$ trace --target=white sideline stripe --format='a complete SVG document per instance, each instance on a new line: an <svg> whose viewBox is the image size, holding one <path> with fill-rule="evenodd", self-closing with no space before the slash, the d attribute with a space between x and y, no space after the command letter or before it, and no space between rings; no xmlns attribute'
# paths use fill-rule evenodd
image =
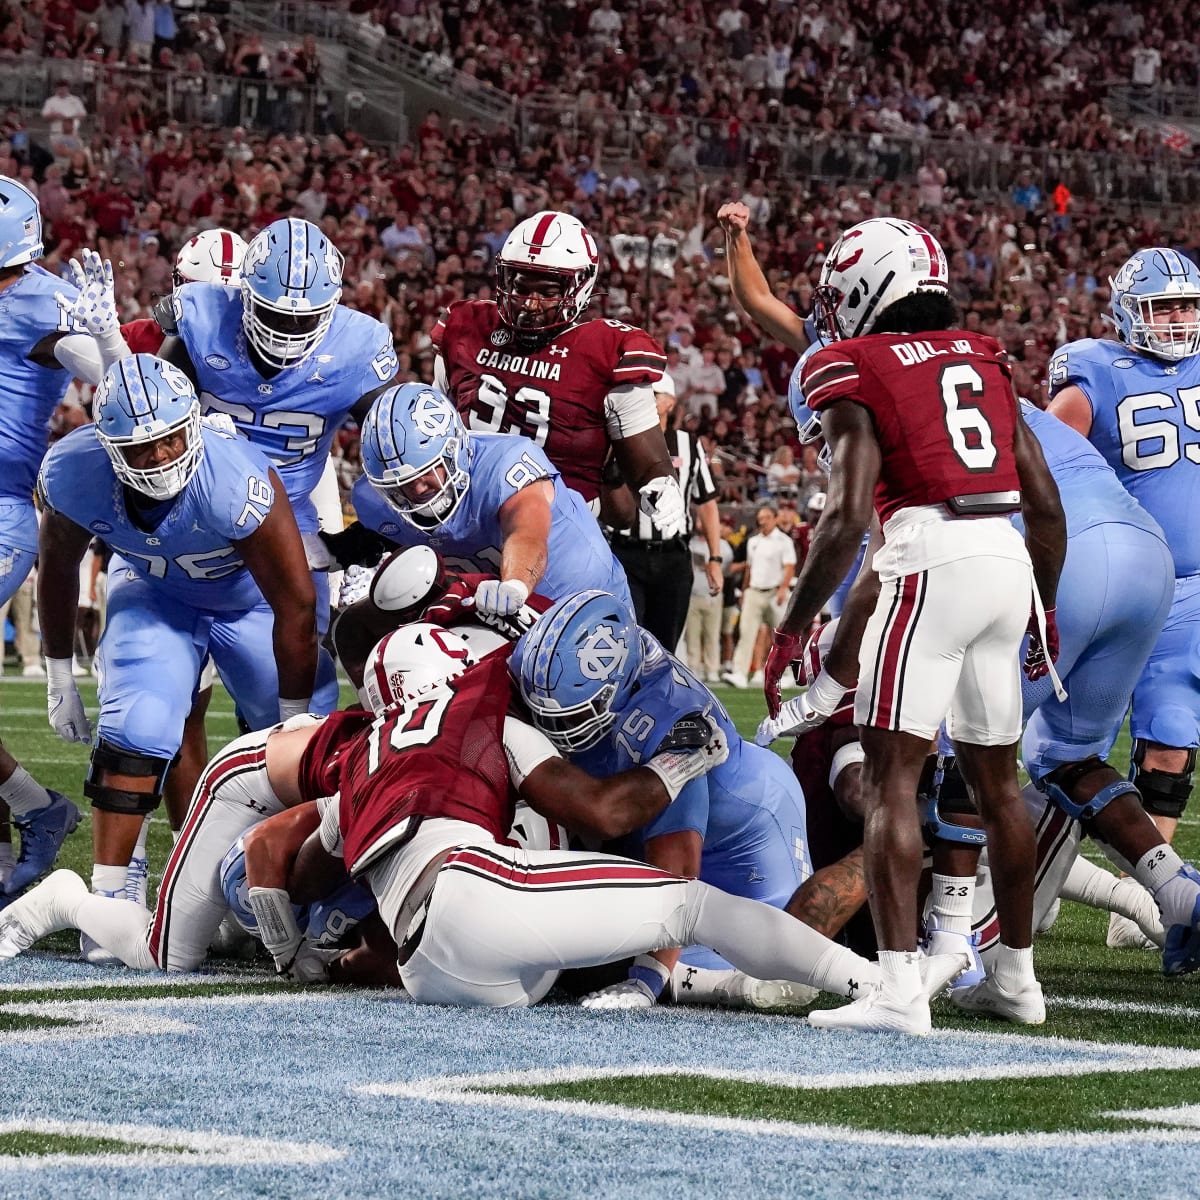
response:
<svg viewBox="0 0 1200 1200"><path fill-rule="evenodd" d="M1090 997L1062 996L1050 996L1045 999L1048 1006L1081 1010L1166 1016L1177 1016L1181 1018L1200 1018L1200 1008L1192 1008L1166 1004L1155 1004L1132 1001L1112 1001Z"/></svg>
<svg viewBox="0 0 1200 1200"><path fill-rule="evenodd" d="M350 1089L357 1094L509 1109L673 1127L891 1147L941 1149L985 1148L1023 1152L1036 1148L1095 1146L1100 1138L1107 1144L1200 1143L1200 1117L1174 1122L1167 1108L1147 1119L1163 1125L1180 1124L1188 1128L1119 1131L937 1136L901 1134L836 1126L670 1112L587 1102L557 1101L484 1092L483 1088L539 1085L601 1078L662 1075L691 1076L769 1084L803 1090L1023 1078L1073 1077L1115 1071L1200 1067L1200 1051L1013 1035L945 1033L933 1035L941 1040L965 1040L1036 1052L1071 1050L1097 1054L1096 1058L1068 1061L951 1068L803 1076L789 1073L642 1065L596 1068L563 1068L422 1079L408 1082L363 1084Z"/></svg>
<svg viewBox="0 0 1200 1200"><path fill-rule="evenodd" d="M309 1165L329 1163L345 1157L346 1151L315 1143L278 1141L207 1132L196 1132L149 1125L16 1118L0 1122L0 1134L27 1132L115 1140L143 1144L149 1147L184 1147L156 1153L152 1150L109 1153L26 1155L0 1156L0 1170L19 1171L60 1167L113 1167L251 1165Z"/></svg>
<svg viewBox="0 0 1200 1200"><path fill-rule="evenodd" d="M1103 1113L1106 1117L1167 1124L1181 1127L1200 1128L1200 1105L1186 1105L1154 1109L1121 1110Z"/></svg>

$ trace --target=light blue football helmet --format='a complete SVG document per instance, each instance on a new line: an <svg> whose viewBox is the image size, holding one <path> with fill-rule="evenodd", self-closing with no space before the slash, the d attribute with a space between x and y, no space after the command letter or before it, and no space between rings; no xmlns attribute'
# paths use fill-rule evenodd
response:
<svg viewBox="0 0 1200 1200"><path fill-rule="evenodd" d="M96 390L93 405L96 433L122 483L160 502L177 496L186 486L200 465L203 454L200 404L192 383L181 370L155 355L142 353L126 357L110 367ZM132 466L126 457L129 451L180 433L184 436L183 449L175 458L140 467Z"/></svg>
<svg viewBox="0 0 1200 1200"><path fill-rule="evenodd" d="M376 400L363 423L361 434L361 456L365 474L374 488L400 516L419 529L428 530L449 521L469 489L469 435L452 401L437 388L417 383L408 383L387 389Z"/></svg>
<svg viewBox="0 0 1200 1200"><path fill-rule="evenodd" d="M1200 268L1189 259L1168 247L1153 247L1136 251L1109 281L1111 290L1111 317L1121 340L1134 349L1168 361L1179 361L1200 352ZM1191 320L1162 323L1157 318L1180 306L1192 308Z"/></svg>
<svg viewBox="0 0 1200 1200"><path fill-rule="evenodd" d="M589 590L560 599L516 643L509 666L536 725L557 748L569 754L594 746L615 725L618 709L629 699L644 663L641 636L634 616L620 600L605 591Z"/></svg>
<svg viewBox="0 0 1200 1200"><path fill-rule="evenodd" d="M281 369L300 365L317 349L332 321L341 296L343 279L343 256L315 224L298 218L282 218L268 225L248 244L241 270L242 324L248 342L267 365Z"/></svg>
<svg viewBox="0 0 1200 1200"><path fill-rule="evenodd" d="M800 384L801 377L805 364L810 357L828 344L824 339L818 339L803 352L792 371L788 388L788 401L790 412L797 425L799 441L805 445L822 439L821 415L809 407ZM818 454L818 465L828 474L831 468L831 450L824 444Z"/></svg>
<svg viewBox="0 0 1200 1200"><path fill-rule="evenodd" d="M0 268L21 265L34 261L43 256L43 223L37 198L27 187L11 177L0 175Z"/></svg>

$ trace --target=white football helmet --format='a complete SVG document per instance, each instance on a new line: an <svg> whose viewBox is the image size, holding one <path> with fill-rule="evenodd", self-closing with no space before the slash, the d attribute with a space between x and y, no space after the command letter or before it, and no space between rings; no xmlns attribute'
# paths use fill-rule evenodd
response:
<svg viewBox="0 0 1200 1200"><path fill-rule="evenodd" d="M225 228L200 231L183 246L177 255L173 272L175 288L190 282L216 283L235 288L240 284L242 264L248 244L237 234Z"/></svg>
<svg viewBox="0 0 1200 1200"><path fill-rule="evenodd" d="M364 707L377 714L394 705L402 705L434 687L460 674L477 660L465 640L444 627L425 622L418 622L403 627L388 634L378 642L367 657L359 697Z"/></svg>
<svg viewBox="0 0 1200 1200"><path fill-rule="evenodd" d="M517 343L535 346L549 341L579 320L588 307L597 278L599 254L595 241L577 218L563 212L547 211L521 221L508 235L497 257L497 301L502 320ZM560 285L556 306L548 305L534 310L529 307L530 283L534 281L552 281Z"/></svg>
<svg viewBox="0 0 1200 1200"><path fill-rule="evenodd" d="M867 219L846 231L831 249L822 267L819 286L814 292L814 315L819 332L827 341L857 337L869 333L882 312L898 300L922 292L948 294L949 276L946 254L934 237L921 227L903 220L888 217Z"/></svg>

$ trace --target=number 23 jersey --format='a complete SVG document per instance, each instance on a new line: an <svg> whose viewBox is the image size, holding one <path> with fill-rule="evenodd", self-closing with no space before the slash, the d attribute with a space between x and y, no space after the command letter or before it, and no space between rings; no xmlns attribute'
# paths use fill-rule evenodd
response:
<svg viewBox="0 0 1200 1200"><path fill-rule="evenodd" d="M1200 509L1200 354L1174 364L1138 353L1115 341L1087 339L1064 345L1050 362L1049 379L1052 394L1071 384L1079 387L1088 399L1094 419L1088 437L1116 473L1120 481L1161 526L1174 559L1176 578L1200 573L1200 524L1194 517Z"/></svg>
<svg viewBox="0 0 1200 1200"><path fill-rule="evenodd" d="M516 349L493 301L463 301L452 304L430 334L441 355L447 390L470 429L481 432L524 434L544 450L567 484L591 503L600 493L602 472L610 443L656 427L659 419L649 387L661 378L666 362L662 348L644 331L614 320L589 320L573 326L536 351ZM646 394L610 398L610 392L631 385L646 387Z"/></svg>

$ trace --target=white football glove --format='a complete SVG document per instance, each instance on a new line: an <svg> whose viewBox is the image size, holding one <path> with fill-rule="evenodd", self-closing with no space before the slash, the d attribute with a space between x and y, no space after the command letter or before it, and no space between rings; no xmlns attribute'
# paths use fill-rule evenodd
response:
<svg viewBox="0 0 1200 1200"><path fill-rule="evenodd" d="M730 752L728 741L722 731L710 720L713 730L712 736L704 747L694 750L673 750L657 754L645 763L645 767L659 776L673 802L687 783L725 762Z"/></svg>
<svg viewBox="0 0 1200 1200"><path fill-rule="evenodd" d="M483 614L506 617L517 613L524 605L529 595L529 588L518 580L485 580L477 586L474 598L477 611Z"/></svg>
<svg viewBox="0 0 1200 1200"><path fill-rule="evenodd" d="M797 737L818 727L835 712L849 689L822 670L806 691L783 704L777 717L763 719L755 735L755 743L760 746L768 746L777 738L785 736Z"/></svg>
<svg viewBox="0 0 1200 1200"><path fill-rule="evenodd" d="M677 479L672 475L653 478L639 489L639 504L641 511L647 514L655 527L666 538L675 538L684 535L686 524L686 505Z"/></svg>
<svg viewBox="0 0 1200 1200"><path fill-rule="evenodd" d="M201 417L201 425L209 429L228 437L233 438L237 437L237 429L232 417L228 413L218 412L211 412ZM307 537L312 535L301 535Z"/></svg>
<svg viewBox="0 0 1200 1200"><path fill-rule="evenodd" d="M332 562L332 558L327 547L317 532L302 532L301 537L305 552L307 564L310 570L317 571L326 571L330 569Z"/></svg>
<svg viewBox="0 0 1200 1200"><path fill-rule="evenodd" d="M623 1009L646 1009L653 1008L657 1002L648 985L639 980L629 979L585 995L581 1001L581 1006L585 1008L610 1010Z"/></svg>
<svg viewBox="0 0 1200 1200"><path fill-rule="evenodd" d="M370 568L357 565L351 565L344 571L336 605L339 608L345 608L368 595L375 572Z"/></svg>
<svg viewBox="0 0 1200 1200"><path fill-rule="evenodd" d="M279 977L289 982L304 984L327 984L329 980L329 964L343 955L346 951L335 948L318 948L305 939L302 943L288 966L282 969L277 962L277 973Z"/></svg>
<svg viewBox="0 0 1200 1200"><path fill-rule="evenodd" d="M82 264L76 259L69 260L71 280L80 293L70 309L72 323L97 339L119 332L120 322L116 304L112 261L103 258L94 250L85 248L81 252Z"/></svg>
<svg viewBox="0 0 1200 1200"><path fill-rule="evenodd" d="M47 676L47 703L49 723L59 737L68 742L90 743L92 730L77 687L72 675L73 659L47 659L45 661Z"/></svg>

